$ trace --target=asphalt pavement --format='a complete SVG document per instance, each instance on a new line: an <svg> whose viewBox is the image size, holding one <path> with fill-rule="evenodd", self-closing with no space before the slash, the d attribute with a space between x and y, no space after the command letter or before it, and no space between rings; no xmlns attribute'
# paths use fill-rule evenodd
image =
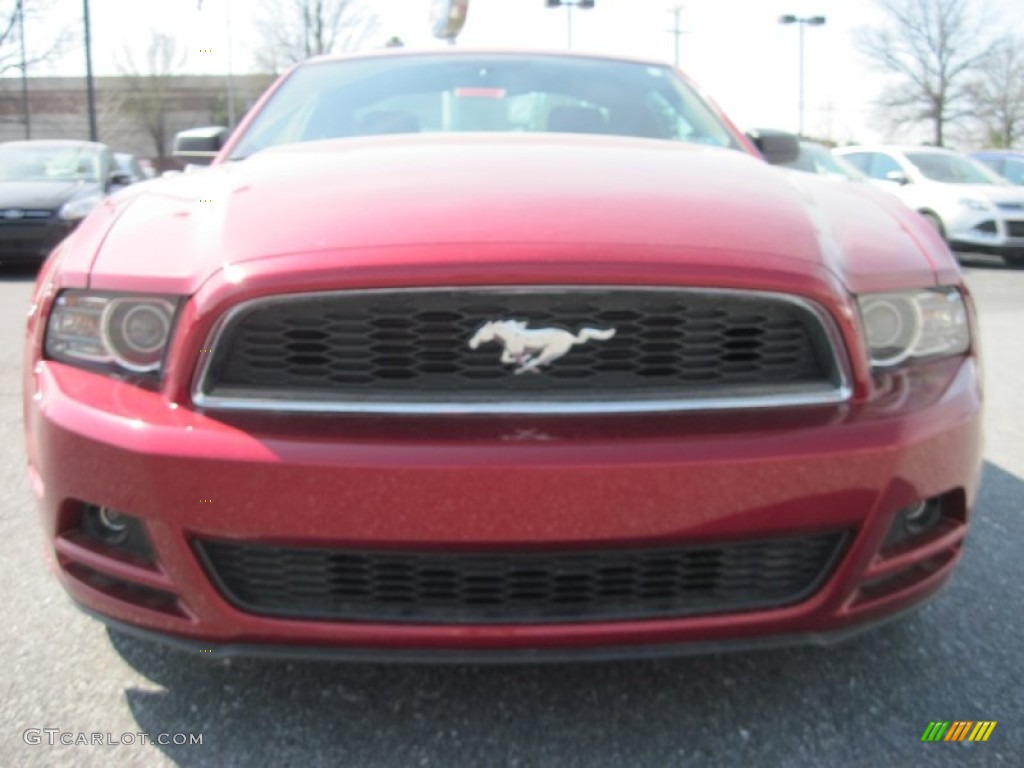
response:
<svg viewBox="0 0 1024 768"><path fill-rule="evenodd" d="M217 663L115 636L74 608L48 572L42 537L24 470L20 396L21 338L31 279L0 272L0 576L4 585L0 616L0 766L473 766L611 766L1016 766L1024 763L1024 663L1022 659L1024 543L1024 270L1005 269L995 259L964 259L979 309L987 389L985 477L962 563L950 586L917 613L838 646L634 662L514 666L406 666L249 660ZM920 737L931 720L995 720L997 725L986 743L921 743Z"/></svg>

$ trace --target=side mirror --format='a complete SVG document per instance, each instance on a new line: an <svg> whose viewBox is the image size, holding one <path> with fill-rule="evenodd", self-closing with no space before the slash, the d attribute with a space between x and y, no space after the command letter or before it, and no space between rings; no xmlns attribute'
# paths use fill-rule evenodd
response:
<svg viewBox="0 0 1024 768"><path fill-rule="evenodd" d="M747 137L752 141L767 162L774 165L789 163L796 161L800 153L799 141L796 135L783 131L771 129L753 129L747 133Z"/></svg>
<svg viewBox="0 0 1024 768"><path fill-rule="evenodd" d="M134 182L131 176L119 170L116 170L111 172L108 178L108 187L121 187L129 185Z"/></svg>
<svg viewBox="0 0 1024 768"><path fill-rule="evenodd" d="M221 126L208 127L192 129L178 133L175 137L172 154L176 158L194 164L209 165L221 150L228 135L228 128Z"/></svg>
<svg viewBox="0 0 1024 768"><path fill-rule="evenodd" d="M885 174L885 180L902 186L911 183L909 178L903 171L898 170L894 171L890 171Z"/></svg>

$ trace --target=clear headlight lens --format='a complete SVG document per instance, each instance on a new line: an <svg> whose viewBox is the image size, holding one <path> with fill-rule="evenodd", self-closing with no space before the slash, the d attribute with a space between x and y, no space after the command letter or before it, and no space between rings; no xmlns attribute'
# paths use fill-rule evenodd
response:
<svg viewBox="0 0 1024 768"><path fill-rule="evenodd" d="M58 213L59 218L68 221L76 221L82 219L86 216L102 201L102 195L91 195L66 202L59 210Z"/></svg>
<svg viewBox="0 0 1024 768"><path fill-rule="evenodd" d="M888 367L919 358L963 354L970 348L970 332L968 316L961 294L954 288L937 288L906 292L862 295L858 300L872 363L876 367Z"/></svg>
<svg viewBox="0 0 1024 768"><path fill-rule="evenodd" d="M106 364L137 373L151 373L159 370L170 335L176 306L175 298L94 293L83 291L64 291L57 299L49 316L45 344L46 355L52 359L71 363Z"/></svg>
<svg viewBox="0 0 1024 768"><path fill-rule="evenodd" d="M959 204L975 211L987 211L991 209L991 203L986 200L978 198L962 198L958 200Z"/></svg>

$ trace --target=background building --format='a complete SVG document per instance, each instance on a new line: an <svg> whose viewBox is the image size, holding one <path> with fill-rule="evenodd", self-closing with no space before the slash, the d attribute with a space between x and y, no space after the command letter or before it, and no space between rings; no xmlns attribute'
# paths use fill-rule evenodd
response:
<svg viewBox="0 0 1024 768"><path fill-rule="evenodd" d="M99 140L109 145L114 151L131 153L151 160L157 168L177 167L170 157L174 134L187 128L228 123L224 76L119 76L95 78ZM84 78L51 77L28 79L29 132L32 139L89 139ZM0 78L0 141L26 139L25 117L20 78ZM240 118L274 79L272 75L241 75L233 78Z"/></svg>

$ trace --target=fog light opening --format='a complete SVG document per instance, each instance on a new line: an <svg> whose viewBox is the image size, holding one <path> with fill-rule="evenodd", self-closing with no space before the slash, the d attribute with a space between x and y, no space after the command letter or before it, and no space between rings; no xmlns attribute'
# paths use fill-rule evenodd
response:
<svg viewBox="0 0 1024 768"><path fill-rule="evenodd" d="M122 536L122 534L126 534L128 525L124 515L108 508L102 506L97 513L97 517L101 527L113 536Z"/></svg>
<svg viewBox="0 0 1024 768"><path fill-rule="evenodd" d="M930 528L939 521L941 514L937 500L931 499L918 502L902 512L903 526L908 536L917 536Z"/></svg>
<svg viewBox="0 0 1024 768"><path fill-rule="evenodd" d="M153 561L153 551L141 521L135 517L110 508L92 505L85 505L81 516L80 529L88 538L107 547L115 549L119 552L149 561Z"/></svg>
<svg viewBox="0 0 1024 768"><path fill-rule="evenodd" d="M882 550L891 550L894 546L919 540L938 527L943 519L943 506L942 497L934 497L918 501L898 511L895 516Z"/></svg>
<svg viewBox="0 0 1024 768"><path fill-rule="evenodd" d="M87 532L106 544L114 546L124 543L128 536L128 520L125 515L106 507L93 507L87 510L83 522Z"/></svg>

